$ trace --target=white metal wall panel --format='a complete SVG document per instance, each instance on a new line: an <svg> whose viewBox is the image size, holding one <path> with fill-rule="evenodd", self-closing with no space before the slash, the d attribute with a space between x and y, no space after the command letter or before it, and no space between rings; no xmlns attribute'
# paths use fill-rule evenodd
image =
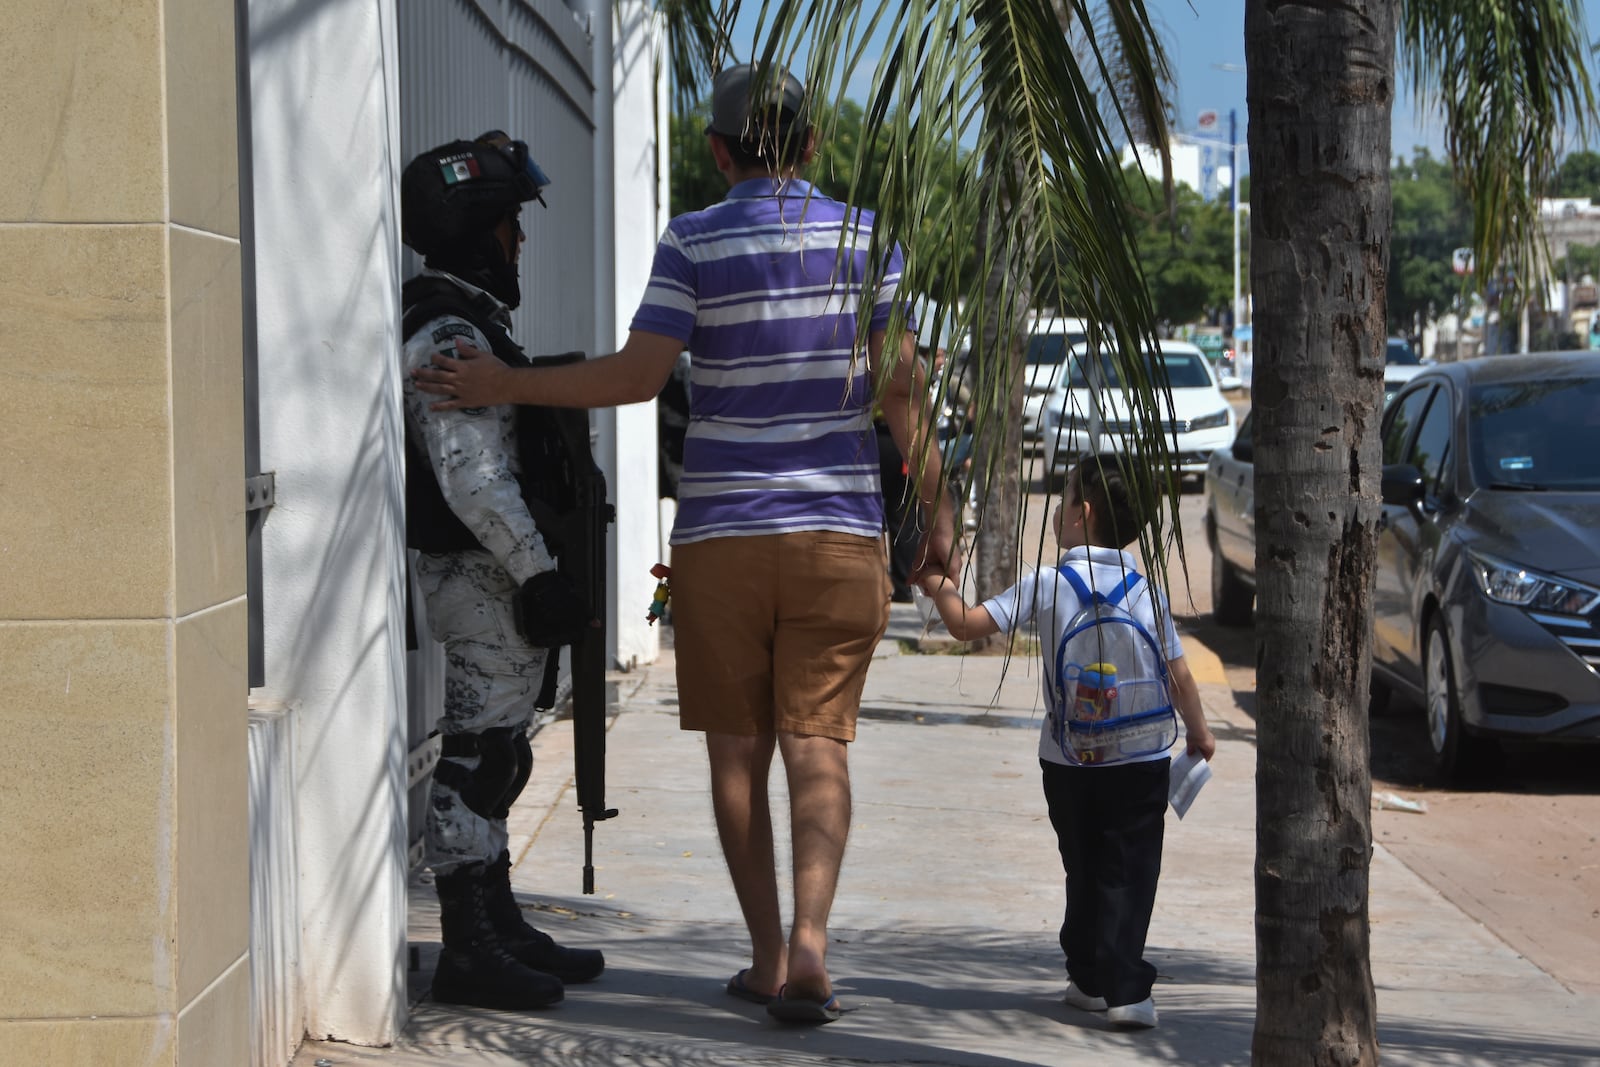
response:
<svg viewBox="0 0 1600 1067"><path fill-rule="evenodd" d="M523 303L514 316L516 338L533 354L590 348L595 336L595 218L593 41L583 15L554 0L403 0L399 3L400 84L402 154L407 159L432 146L499 128L528 143L532 154L553 181L545 193L548 211L534 203L524 210ZM418 267L416 256L407 252L407 272Z"/></svg>

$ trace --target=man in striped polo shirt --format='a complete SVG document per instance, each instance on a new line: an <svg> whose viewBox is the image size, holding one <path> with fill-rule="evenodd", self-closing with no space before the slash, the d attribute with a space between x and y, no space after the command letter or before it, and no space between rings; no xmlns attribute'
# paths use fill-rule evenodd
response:
<svg viewBox="0 0 1600 1067"><path fill-rule="evenodd" d="M959 564L924 369L917 360L912 325L887 336L901 268L900 249L872 248L872 214L848 210L798 177L816 149L799 80L744 65L723 70L715 79L707 144L731 189L723 202L673 218L659 243L649 284L621 352L565 366L515 370L473 351L415 372L419 388L447 397L441 409L507 402L594 408L655 398L684 348L691 352L691 404L671 559L680 726L706 734L715 815L728 866L752 940L752 963L729 980L728 992L790 1021L827 1022L840 1016L826 966L827 926L850 822L848 758L868 663L887 623L889 595L882 535L884 516L872 415L875 379L885 381L880 407L901 452L917 461L925 531L921 568L957 576ZM767 782L774 751L781 752L790 792L795 918L786 939L781 920ZM870 324L862 346L863 311Z"/></svg>

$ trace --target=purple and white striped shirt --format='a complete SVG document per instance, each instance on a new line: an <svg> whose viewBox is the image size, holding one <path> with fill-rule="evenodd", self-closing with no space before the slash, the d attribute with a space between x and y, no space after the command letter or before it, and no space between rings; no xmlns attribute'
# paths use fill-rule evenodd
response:
<svg viewBox="0 0 1600 1067"><path fill-rule="evenodd" d="M650 282L630 328L681 339L691 353L691 404L673 545L721 537L827 530L877 537L884 524L876 442L872 427L872 386L863 354L852 357L873 218L870 211L847 217L844 204L817 193L804 181L763 178L741 182L713 207L673 218L657 248ZM886 329L904 261L896 247L874 298L870 329Z"/></svg>

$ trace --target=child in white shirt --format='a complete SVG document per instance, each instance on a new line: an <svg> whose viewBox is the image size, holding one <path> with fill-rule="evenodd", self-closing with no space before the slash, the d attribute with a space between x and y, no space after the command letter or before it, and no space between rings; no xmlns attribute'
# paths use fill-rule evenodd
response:
<svg viewBox="0 0 1600 1067"><path fill-rule="evenodd" d="M1085 766L1069 761L1046 724L1039 743L1044 792L1067 878L1067 905L1060 936L1069 979L1064 1002L1085 1011L1107 1011L1112 1024L1131 1029L1154 1027L1158 1021L1151 993L1157 969L1142 959L1160 871L1170 760L1165 750L1129 762ZM1138 564L1127 550L1142 526L1117 457L1086 457L1074 469L1052 523L1063 554L1061 565L1073 569L1090 590L1109 594ZM980 606L966 605L956 584L943 575L926 577L922 583L952 636L965 641L1016 630L1038 616L1043 647L1055 649L1083 605L1078 594L1057 569L1040 570ZM1216 742L1204 719L1196 683L1186 662L1162 592L1144 581L1133 586L1122 606L1162 645L1173 702L1187 732L1186 751L1210 760Z"/></svg>

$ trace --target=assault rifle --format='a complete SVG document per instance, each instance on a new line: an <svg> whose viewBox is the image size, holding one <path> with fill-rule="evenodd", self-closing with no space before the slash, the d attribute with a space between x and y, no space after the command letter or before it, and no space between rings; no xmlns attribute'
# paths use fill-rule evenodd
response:
<svg viewBox="0 0 1600 1067"><path fill-rule="evenodd" d="M606 661L605 616L607 600L607 526L615 520L615 508L607 499L606 479L591 455L588 409L543 409L553 418L564 440L571 467L568 473L572 507L556 521L561 528L559 566L572 580L595 615L588 633L570 647L576 788L584 829L583 894L594 893L593 836L595 823L617 816L618 810L605 807L606 714ZM535 367L582 361L584 352L571 352L556 356L538 356L529 360Z"/></svg>

